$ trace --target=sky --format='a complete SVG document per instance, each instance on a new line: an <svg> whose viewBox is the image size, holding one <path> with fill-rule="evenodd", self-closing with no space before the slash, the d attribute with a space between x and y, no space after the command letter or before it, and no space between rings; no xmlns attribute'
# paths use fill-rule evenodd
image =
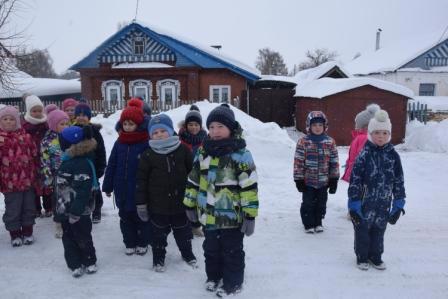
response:
<svg viewBox="0 0 448 299"><path fill-rule="evenodd" d="M377 28L382 28L381 46L386 46L396 40L432 32L440 32L441 36L448 26L448 0L377 0L373 1L359 0L338 1L334 0L224 0L177 0L165 1L139 0L137 19L168 31L195 41L203 45L222 45L221 52L254 67L259 49L267 47L280 53L289 69L304 60L306 51L318 48L326 48L339 53L338 60L345 62L351 60L356 53L361 53L374 48ZM17 30L26 30L24 44L36 49L48 49L53 59L53 65L57 73L63 72L84 57L110 36L117 31L118 23L131 21L135 18L137 0L22 0L21 8L13 17L10 24Z"/></svg>

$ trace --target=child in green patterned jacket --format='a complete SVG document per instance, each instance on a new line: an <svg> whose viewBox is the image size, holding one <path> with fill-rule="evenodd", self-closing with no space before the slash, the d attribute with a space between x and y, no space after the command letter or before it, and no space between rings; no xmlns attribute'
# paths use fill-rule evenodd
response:
<svg viewBox="0 0 448 299"><path fill-rule="evenodd" d="M257 177L255 165L251 153L247 150L245 141L242 137L242 130L229 106L224 104L211 111L206 122L209 134L196 154L193 164L193 168L189 175L184 203L187 207L187 215L191 222L199 220L204 227L205 239L203 244L207 278L206 287L207 291L216 292L219 297L240 292L243 284L245 263L243 247L243 241L244 235L249 236L253 234L255 226L255 218L258 213L258 200Z"/></svg>

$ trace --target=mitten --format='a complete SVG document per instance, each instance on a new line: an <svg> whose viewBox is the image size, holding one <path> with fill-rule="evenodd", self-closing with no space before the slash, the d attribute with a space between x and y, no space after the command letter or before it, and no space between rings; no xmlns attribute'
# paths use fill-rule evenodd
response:
<svg viewBox="0 0 448 299"><path fill-rule="evenodd" d="M355 200L349 199L348 202L348 207L350 216L352 221L355 226L360 224L363 219L362 210L361 211L362 204L361 200Z"/></svg>
<svg viewBox="0 0 448 299"><path fill-rule="evenodd" d="M302 193L304 192L306 187L305 182L304 180L295 180L296 187L299 192Z"/></svg>
<svg viewBox="0 0 448 299"><path fill-rule="evenodd" d="M198 222L198 214L196 209L188 208L190 209L186 209L186 215L189 220L189 221L194 223Z"/></svg>
<svg viewBox="0 0 448 299"><path fill-rule="evenodd" d="M137 205L137 212L138 216L143 222L147 222L149 219L148 211L147 207L148 206L144 204L142 205Z"/></svg>
<svg viewBox="0 0 448 299"><path fill-rule="evenodd" d="M405 214L404 206L405 204L405 200L403 199L397 199L393 201L391 211L389 215L388 222L393 225L396 224L396 223L401 215L401 213Z"/></svg>
<svg viewBox="0 0 448 299"><path fill-rule="evenodd" d="M251 236L254 232L255 228L255 218L246 216L243 220L241 231L243 233L247 236Z"/></svg>
<svg viewBox="0 0 448 299"><path fill-rule="evenodd" d="M329 190L329 194L335 194L337 189L338 179L333 178L329 180L329 186L328 184Z"/></svg>
<svg viewBox="0 0 448 299"><path fill-rule="evenodd" d="M80 216L72 215L74 214L69 214L69 222L70 224L74 224L78 222L80 220Z"/></svg>

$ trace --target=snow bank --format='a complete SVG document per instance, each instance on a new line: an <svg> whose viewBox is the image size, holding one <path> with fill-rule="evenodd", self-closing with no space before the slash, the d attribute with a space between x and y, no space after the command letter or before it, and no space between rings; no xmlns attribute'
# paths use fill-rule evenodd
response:
<svg viewBox="0 0 448 299"><path fill-rule="evenodd" d="M425 125L418 121L413 121L408 124L406 130L406 134L405 143L400 147L404 150L424 151L438 153L448 153L448 120L445 120L439 123L437 122L429 122Z"/></svg>

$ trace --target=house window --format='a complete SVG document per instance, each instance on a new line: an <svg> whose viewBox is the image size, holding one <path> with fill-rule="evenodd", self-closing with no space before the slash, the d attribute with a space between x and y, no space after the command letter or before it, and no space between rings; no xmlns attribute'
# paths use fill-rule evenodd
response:
<svg viewBox="0 0 448 299"><path fill-rule="evenodd" d="M210 98L211 102L218 103L229 103L230 101L231 88L230 85L211 85L210 88Z"/></svg>
<svg viewBox="0 0 448 299"><path fill-rule="evenodd" d="M134 44L134 54L137 55L143 55L144 53L144 41L142 37L136 37L133 42Z"/></svg>
<svg viewBox="0 0 448 299"><path fill-rule="evenodd" d="M118 108L122 108L123 91L123 84L121 81L115 80L110 80L102 83L102 93L106 108L111 108L113 107Z"/></svg>
<svg viewBox="0 0 448 299"><path fill-rule="evenodd" d="M173 108L177 107L180 101L179 96L180 98L180 84L178 80L166 79L157 82L157 88L158 104L162 111Z"/></svg>
<svg viewBox="0 0 448 299"><path fill-rule="evenodd" d="M152 86L151 81L147 80L140 79L138 80L130 81L129 84L129 93L131 97L138 97L142 98L145 102L150 103L150 101L152 93Z"/></svg>
<svg viewBox="0 0 448 299"><path fill-rule="evenodd" d="M435 84L429 83L421 83L419 87L419 96L434 96L435 94Z"/></svg>

